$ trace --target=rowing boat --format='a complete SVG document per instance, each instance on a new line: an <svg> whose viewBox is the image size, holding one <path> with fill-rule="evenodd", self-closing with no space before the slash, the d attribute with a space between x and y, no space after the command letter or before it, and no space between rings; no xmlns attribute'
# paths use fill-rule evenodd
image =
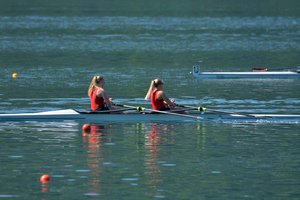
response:
<svg viewBox="0 0 300 200"><path fill-rule="evenodd" d="M291 71L276 71L256 70L248 72L203 72L200 70L200 66L196 65L194 66L193 67L193 73L192 71L193 76L197 78L198 79L296 79L300 78L300 72L299 70Z"/></svg>
<svg viewBox="0 0 300 200"><path fill-rule="evenodd" d="M194 118L188 118L184 115L172 115L159 113L147 112L129 111L125 111L121 113L112 113L97 111L99 112L83 111L76 110L70 109L63 110L59 110L43 112L29 113L7 114L0 114L0 121L62 121L71 120L82 121L91 123L108 122L189 122L212 121L217 121L224 122L228 121L233 122L275 122L300 123L300 115L293 115L271 114L249 114L245 115L241 114L231 114L213 113L207 112L203 113L196 111L192 111L188 113L190 116L194 116Z"/></svg>

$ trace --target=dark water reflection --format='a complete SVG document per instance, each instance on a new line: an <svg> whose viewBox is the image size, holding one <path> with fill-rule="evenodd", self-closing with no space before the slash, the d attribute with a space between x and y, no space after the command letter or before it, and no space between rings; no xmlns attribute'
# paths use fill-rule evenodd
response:
<svg viewBox="0 0 300 200"><path fill-rule="evenodd" d="M32 123L21 123L1 124L0 128L2 144L1 162L6 164L0 166L1 172L0 176L2 181L9 183L1 186L0 195L16 195L24 199L32 195L48 198L53 198L57 197L67 199L97 196L115 199L123 198L128 199L138 199L165 198L169 199L180 198L194 199L199 198L251 198L255 199L268 198L286 198L291 199L297 197L299 181L298 177L299 125L265 125L261 124L253 125L237 125L208 123L188 124L93 124L90 133L82 133L80 124L75 122L49 123ZM53 181L46 187L39 184L39 176L44 173L50 173Z"/></svg>

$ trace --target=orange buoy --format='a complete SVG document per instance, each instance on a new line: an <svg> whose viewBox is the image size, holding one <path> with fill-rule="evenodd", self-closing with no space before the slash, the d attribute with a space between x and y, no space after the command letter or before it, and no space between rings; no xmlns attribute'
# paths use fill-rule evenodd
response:
<svg viewBox="0 0 300 200"><path fill-rule="evenodd" d="M45 174L40 177L40 182L42 183L46 183L50 182L51 178L48 174Z"/></svg>
<svg viewBox="0 0 300 200"><path fill-rule="evenodd" d="M82 127L82 131L86 132L90 132L91 131L91 127L90 124L84 124Z"/></svg>
<svg viewBox="0 0 300 200"><path fill-rule="evenodd" d="M12 76L12 78L17 78L18 77L18 73L13 73Z"/></svg>

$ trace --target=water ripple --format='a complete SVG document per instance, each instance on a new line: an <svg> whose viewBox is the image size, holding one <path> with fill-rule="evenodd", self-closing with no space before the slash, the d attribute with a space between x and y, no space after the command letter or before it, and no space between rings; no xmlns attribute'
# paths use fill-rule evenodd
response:
<svg viewBox="0 0 300 200"><path fill-rule="evenodd" d="M250 50L273 51L280 51L289 49L300 50L298 37L300 30L300 19L289 17L177 17L59 17L19 16L17 17L0 17L0 33L1 45L0 49L5 50L17 49L22 51L31 50L38 51L61 50L104 51L117 51L134 50L147 51L151 50L156 51L170 51L174 52L193 51L198 51L202 49L206 51L227 50ZM16 30L23 32L21 34L15 34Z"/></svg>

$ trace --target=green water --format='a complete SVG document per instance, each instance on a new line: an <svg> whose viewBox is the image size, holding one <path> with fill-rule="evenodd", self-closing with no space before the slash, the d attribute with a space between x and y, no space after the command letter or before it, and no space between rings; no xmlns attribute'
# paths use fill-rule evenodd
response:
<svg viewBox="0 0 300 200"><path fill-rule="evenodd" d="M79 123L43 123L9 124L14 127L1 127L3 144L2 142L1 161L6 164L1 166L1 180L6 184L1 184L1 195L8 195L22 199L83 199L91 197L109 199L153 199L157 198L178 199L297 199L299 194L299 132L299 127L288 125L259 126L245 125L200 124L127 124L97 125L91 135L82 138ZM48 185L42 186L39 182L39 176L46 172L52 174L52 182Z"/></svg>
<svg viewBox="0 0 300 200"><path fill-rule="evenodd" d="M248 2L233 0L224 2L215 0L205 1L121 1L71 0L54 1L18 0L0 1L0 113L32 112L70 108L86 109L90 106L86 91L93 74L103 74L106 79L106 90L119 103L150 106L143 99L151 79L158 77L164 79L168 96L175 98L178 103L192 105L204 105L209 108L231 111L262 113L300 113L300 80L242 80L197 81L189 74L193 64L199 63L204 71L247 71L254 66L274 69L299 66L300 40L300 3L295 0L252 1ZM168 123L94 124L92 135L82 136L81 123L74 121L54 122L0 122L0 199L165 199L299 199L300 172L299 147L299 124L270 123L266 124L204 123ZM40 185L39 176L47 172L53 177L50 185ZM20 73L17 79L10 78L13 72Z"/></svg>

